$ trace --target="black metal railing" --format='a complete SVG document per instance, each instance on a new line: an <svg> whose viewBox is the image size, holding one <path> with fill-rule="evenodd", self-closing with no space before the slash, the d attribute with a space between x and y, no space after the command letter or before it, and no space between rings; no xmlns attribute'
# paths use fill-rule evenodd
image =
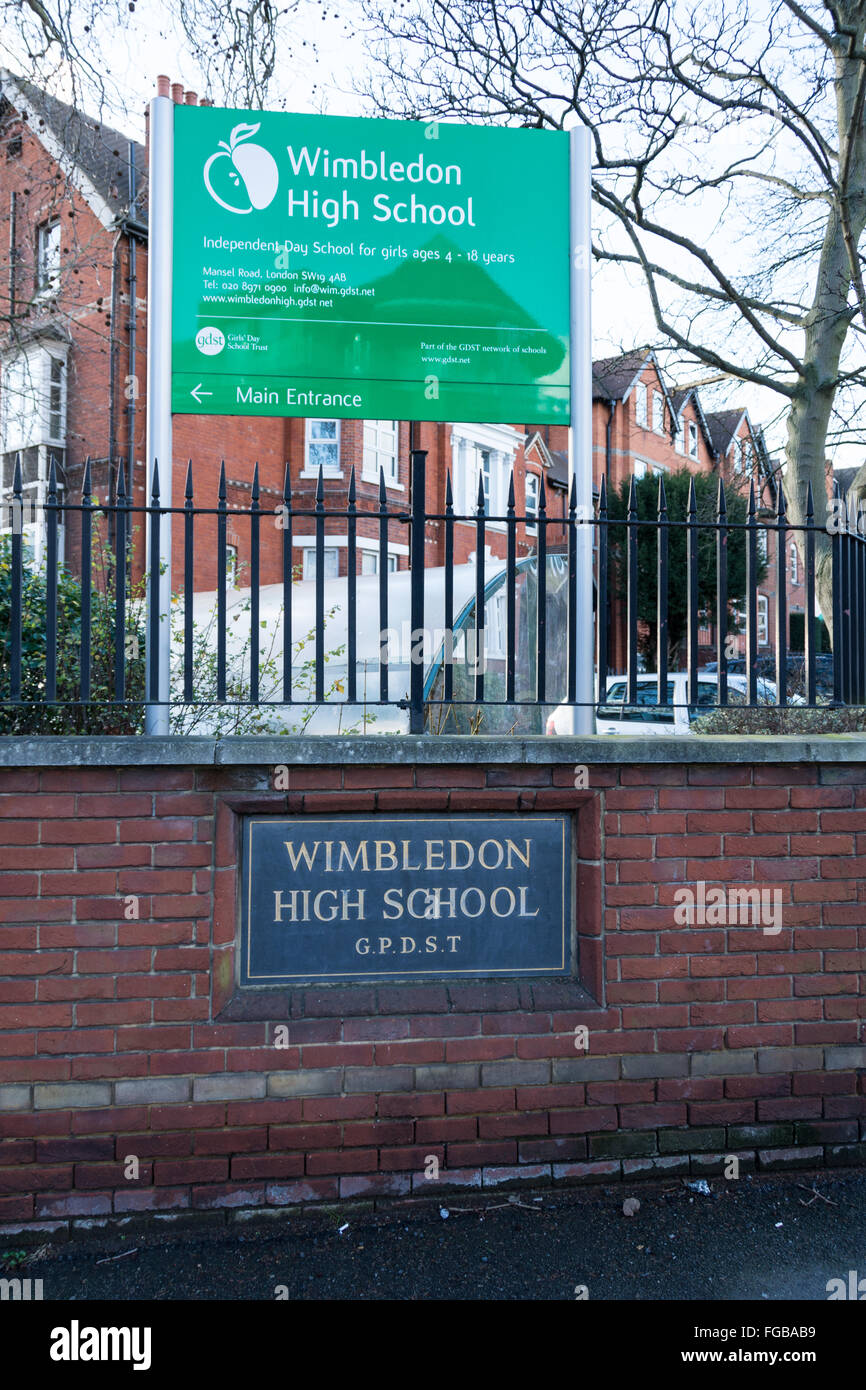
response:
<svg viewBox="0 0 866 1390"><path fill-rule="evenodd" d="M670 549L673 533L685 533L685 623L680 662L687 672L685 703L697 706L701 625L715 628L717 708L730 704L733 660L726 648L732 610L729 568L733 545L744 547L745 683L737 703L767 703L766 658L759 654L758 588L765 563L759 533L776 535L773 571L767 584L777 603L772 666L774 704L788 704L791 662L788 650L787 570L790 539L799 534L805 589L801 703L866 703L866 523L860 504L853 514L835 490L832 527L816 525L810 489L804 525L791 524L780 487L774 516L759 515L752 483L744 520L732 519L721 480L713 518L699 517L692 480L685 519L671 519L661 477L655 516L640 518L633 478L624 515L613 515L603 479L591 516L580 514L573 482L561 515L551 514L543 478L535 511L518 513L512 476L504 515L490 515L480 477L474 510L458 513L449 475L441 514L425 508L426 453L412 452L409 508L390 506L383 472L375 499L360 500L353 469L343 506L327 502L321 468L312 505L298 505L287 470L278 504L263 506L258 466L253 469L248 506L229 505L225 465L220 470L215 507L198 504L189 463L182 507L164 505L156 465L147 506L133 506L121 468L111 500L94 499L88 461L79 503L60 492L53 460L34 528L42 534L41 578L28 558L20 463L2 505L8 560L0 593L0 709L7 729L27 727L24 711L119 707L138 712L157 705L169 646L171 708L237 707L285 711L326 705L397 706L408 711L411 731L423 732L436 708L536 711L534 728L546 708L578 704L577 605L593 602L596 616L594 701L604 701L613 664L625 678L624 706L637 705L640 648L654 648L657 705L670 705L672 607ZM832 692L821 695L824 673L816 647L816 541L831 530L834 646ZM168 517L182 520L177 591L168 612L160 611L158 584ZM215 579L203 633L195 617L195 595L203 590L197 544L206 517L216 538ZM247 529L243 606L230 614L228 520ZM344 525L348 572L329 588L324 560L333 522ZM315 561L312 602L300 613L295 548L301 536ZM578 532L583 525L593 530L594 597L579 591ZM388 563L395 529L409 542L408 601ZM396 661L386 638L394 617L408 617L411 658ZM433 525L441 537L441 594L431 598L431 567L422 562ZM455 564L455 539L460 526L472 527L475 555L469 567ZM262 649L263 605L277 599L269 656ZM360 543L376 557L373 583L357 574ZM359 650L375 609L378 624L375 655ZM339 608L346 637L330 651L329 622ZM638 601L649 576L655 575L653 612ZM438 641L429 642L425 624L436 607ZM44 606L44 633L34 637L32 613ZM263 544L263 525L280 533ZM262 585L262 566L279 577ZM486 559L492 541L503 555ZM77 572L69 560L78 539ZM59 562L61 533L67 559Z"/></svg>

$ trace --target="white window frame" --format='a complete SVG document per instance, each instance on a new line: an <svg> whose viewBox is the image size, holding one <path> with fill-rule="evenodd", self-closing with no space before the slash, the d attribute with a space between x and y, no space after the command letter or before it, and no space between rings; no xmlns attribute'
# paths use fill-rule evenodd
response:
<svg viewBox="0 0 866 1390"><path fill-rule="evenodd" d="M655 461L634 457L632 460L632 472L636 481L640 481L648 475L655 476L667 473L670 470L665 466Z"/></svg>
<svg viewBox="0 0 866 1390"><path fill-rule="evenodd" d="M488 454L488 486L485 490L488 515L504 516L507 507L508 489L517 449L524 436L510 426L490 425L475 423L455 423L452 428L451 440L452 456L451 477L455 514L473 517L477 506L478 478L483 466L483 455ZM506 529L506 521L487 521L490 530L499 531ZM461 524L474 525L473 520Z"/></svg>
<svg viewBox="0 0 866 1390"><path fill-rule="evenodd" d="M686 454L686 432L687 426L690 422L685 421L683 416L675 417L675 422L674 443L676 452L682 455Z"/></svg>
<svg viewBox="0 0 866 1390"><path fill-rule="evenodd" d="M507 596L505 590L501 587L485 601L484 657L496 660L506 659L507 627Z"/></svg>
<svg viewBox="0 0 866 1390"><path fill-rule="evenodd" d="M664 435L664 395L659 391L654 389L652 395L652 408L653 412L652 425L653 432L660 435Z"/></svg>
<svg viewBox="0 0 866 1390"><path fill-rule="evenodd" d="M385 483L388 488L396 490L406 490L399 480L399 421L363 420L363 433L362 478L378 484L380 475L380 465L384 466ZM393 434L393 447L389 449L383 446L381 439L382 434L387 435Z"/></svg>
<svg viewBox="0 0 866 1390"><path fill-rule="evenodd" d="M790 561L790 582L793 586L799 584L799 559L796 541L791 541L789 553Z"/></svg>
<svg viewBox="0 0 866 1390"><path fill-rule="evenodd" d="M769 638L769 601L767 595L757 594L757 646L767 645Z"/></svg>
<svg viewBox="0 0 866 1390"><path fill-rule="evenodd" d="M67 429L67 361L65 349L52 342L50 348L38 341L25 351L13 354L3 361L0 373L0 500L11 498L15 455L35 450L36 474L22 486L23 520L22 533L32 551L33 562L38 566L42 561L46 536L46 512L51 455L64 454L57 479L58 499L62 502ZM55 362L60 363L60 412L51 412L52 367ZM12 526L11 508L6 502L0 516L0 531L8 532ZM62 514L58 530L58 557L62 561L65 551L65 527ZM10 392L20 392L20 400L11 402L16 414L10 419ZM59 414L60 428L55 433L52 429L52 414ZM9 375L17 368L19 380L10 386Z"/></svg>
<svg viewBox="0 0 866 1390"><path fill-rule="evenodd" d="M237 545L226 543L226 579L227 587L238 588L238 568L239 558Z"/></svg>
<svg viewBox="0 0 866 1390"><path fill-rule="evenodd" d="M333 420L323 417L307 418L305 425L305 443L304 466L301 476L307 478L318 478L319 468L317 464L312 464L310 460L310 445L318 443L327 444L335 444L336 452L336 465L322 465L322 475L326 478L342 478L343 474L341 466L341 423L339 419ZM324 423L336 425L335 439L312 439L312 427Z"/></svg>
<svg viewBox="0 0 866 1390"><path fill-rule="evenodd" d="M647 402L647 387L644 382L640 381L635 384L634 390L635 392L635 420L638 427L647 428L648 423Z"/></svg>
<svg viewBox="0 0 866 1390"><path fill-rule="evenodd" d="M339 577L339 547L325 544L323 551L325 562L325 569L324 580ZM316 578L315 571L316 549L314 544L303 548L302 579L312 581ZM334 556L335 570L333 574L328 573L328 567L327 558L330 554Z"/></svg>
<svg viewBox="0 0 866 1390"><path fill-rule="evenodd" d="M61 255L61 221L58 216L48 219L37 227L36 238L36 297L50 295L56 293L59 285L62 264ZM46 266L49 251L51 251L51 264ZM49 239L52 233L56 233L56 238ZM51 241L56 242L55 246L51 246Z"/></svg>
<svg viewBox="0 0 866 1390"><path fill-rule="evenodd" d="M380 554L378 546L359 546L361 561L361 574L365 576L377 576L379 572L379 560ZM390 547L386 555L388 573L396 573L398 569L398 556Z"/></svg>
<svg viewBox="0 0 866 1390"><path fill-rule="evenodd" d="M537 534L537 521L531 524L528 517L533 516L537 519L539 511L541 480L541 475L527 469L524 476L525 496L525 529L528 534Z"/></svg>
<svg viewBox="0 0 866 1390"><path fill-rule="evenodd" d="M733 467L733 472L740 475L743 471L743 454L742 441L739 437L735 437L732 443Z"/></svg>
<svg viewBox="0 0 866 1390"><path fill-rule="evenodd" d="M697 423L693 421L688 421L688 457L694 460L698 460L699 431Z"/></svg>

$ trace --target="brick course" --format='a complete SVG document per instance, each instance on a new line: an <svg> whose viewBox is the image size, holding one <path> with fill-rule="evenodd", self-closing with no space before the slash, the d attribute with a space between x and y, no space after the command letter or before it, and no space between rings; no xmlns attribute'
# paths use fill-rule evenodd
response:
<svg viewBox="0 0 866 1390"><path fill-rule="evenodd" d="M458 1187L723 1172L723 1156L736 1153L747 1168L860 1164L866 1154L866 930L856 914L864 861L851 856L866 765L785 767L590 766L589 790L569 791L572 765L484 764L459 769L393 763L390 767L291 767L289 793L268 796L268 805L295 813L388 809L395 785L407 807L439 788L444 808L533 809L551 781L575 817L580 860L581 903L577 924L580 979L306 988L241 997L233 987L235 818L247 803L260 805L268 771L262 767L134 768L0 770L0 847L25 882L0 898L0 1214L5 1233L45 1218L62 1224L97 1215L272 1206L355 1197L386 1198ZM782 932L772 936L749 924L681 926L674 921L674 890L699 878L713 884L766 886L782 893ZM833 820L820 835L804 829L803 814L829 804ZM772 873L799 850L812 869L803 879ZM205 881L166 848L188 847ZM127 894L140 894L138 919L123 916ZM276 1049L272 1040L278 1021L288 1026L288 1046ZM574 1047L577 1026L589 1027L589 1051ZM136 1177L123 1176L129 1155L139 1159ZM22 826L29 860L16 859ZM439 1163L438 1179L424 1177L431 1157ZM720 835L734 843L720 860Z"/></svg>

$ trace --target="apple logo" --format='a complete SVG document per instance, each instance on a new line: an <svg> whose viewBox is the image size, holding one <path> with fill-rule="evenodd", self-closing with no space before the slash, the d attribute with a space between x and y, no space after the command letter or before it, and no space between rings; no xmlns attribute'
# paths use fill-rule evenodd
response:
<svg viewBox="0 0 866 1390"><path fill-rule="evenodd" d="M272 155L260 145L244 143L260 129L260 123L250 125L241 123L232 129L229 142L219 141L220 151L210 156L204 167L204 182L212 198L225 209L241 214L266 208L273 201L278 185L278 169ZM225 198L213 186L215 181ZM229 160L227 165L220 162ZM243 205L245 197L248 205Z"/></svg>

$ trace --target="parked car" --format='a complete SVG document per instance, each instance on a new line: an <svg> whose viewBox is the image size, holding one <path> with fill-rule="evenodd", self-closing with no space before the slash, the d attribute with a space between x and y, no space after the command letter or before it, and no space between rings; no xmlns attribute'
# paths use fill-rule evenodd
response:
<svg viewBox="0 0 866 1390"><path fill-rule="evenodd" d="M806 683L805 666L805 657L803 653L789 653L787 659L787 695L793 703L805 702ZM833 653L820 653L815 656L816 697L833 698ZM756 673L761 677L775 680L775 656L760 656L756 662ZM745 657L730 658L727 664L729 674L745 675L747 665ZM717 662L708 662L701 670L712 674L717 673Z"/></svg>
<svg viewBox="0 0 866 1390"><path fill-rule="evenodd" d="M694 720L718 705L717 679L709 679L701 673L698 678L698 703L694 706L687 705L688 685L688 672L669 673L667 685L667 704L660 706L657 701L657 673L640 674L637 681L637 704L626 705L627 682L625 676L608 676L606 701L596 706L596 732L600 734L639 734L657 736L691 734ZM728 692L730 704L746 704L748 695L747 678L743 675L728 675ZM567 733L567 705L561 705L547 718L546 733L551 735ZM758 677L758 701L764 704L776 704L776 683L762 677Z"/></svg>

